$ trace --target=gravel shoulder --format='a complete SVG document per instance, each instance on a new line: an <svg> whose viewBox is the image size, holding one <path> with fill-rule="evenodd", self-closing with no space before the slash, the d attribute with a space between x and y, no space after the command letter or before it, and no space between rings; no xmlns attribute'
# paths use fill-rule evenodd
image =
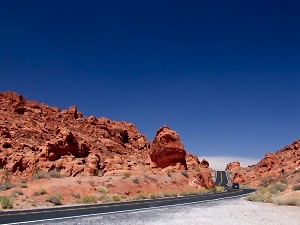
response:
<svg viewBox="0 0 300 225"><path fill-rule="evenodd" d="M178 225L187 224L191 225L202 224L228 224L232 225L237 224L249 224L253 225L260 224L285 225L283 224L292 225L299 224L300 218L300 207L290 206L281 206L264 203L251 202L247 201L242 198L236 198L238 199L216 201L214 202L195 204L171 207L124 213L112 214L72 219L38 223L36 224L75 224L101 224L105 225L112 224L129 225L133 224L140 225Z"/></svg>

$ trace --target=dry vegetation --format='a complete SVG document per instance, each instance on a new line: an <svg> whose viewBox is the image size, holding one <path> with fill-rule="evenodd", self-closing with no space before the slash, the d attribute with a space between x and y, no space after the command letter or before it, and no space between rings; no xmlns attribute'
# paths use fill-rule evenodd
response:
<svg viewBox="0 0 300 225"><path fill-rule="evenodd" d="M287 205L300 206L300 193L298 189L299 184L293 185L293 190L289 190L287 182L271 184L271 182L275 181L269 178L267 179L262 181L261 185L257 192L255 192L246 197L246 200L251 201L261 202L268 203L274 203L280 205Z"/></svg>

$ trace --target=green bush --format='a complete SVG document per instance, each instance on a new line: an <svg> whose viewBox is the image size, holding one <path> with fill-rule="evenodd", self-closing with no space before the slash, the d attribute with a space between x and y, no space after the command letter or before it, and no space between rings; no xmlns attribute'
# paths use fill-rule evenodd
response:
<svg viewBox="0 0 300 225"><path fill-rule="evenodd" d="M118 195L113 195L112 198L113 201L121 201L121 197Z"/></svg>
<svg viewBox="0 0 300 225"><path fill-rule="evenodd" d="M12 203L9 197L5 196L0 196L0 202L3 209L13 208L12 207Z"/></svg>

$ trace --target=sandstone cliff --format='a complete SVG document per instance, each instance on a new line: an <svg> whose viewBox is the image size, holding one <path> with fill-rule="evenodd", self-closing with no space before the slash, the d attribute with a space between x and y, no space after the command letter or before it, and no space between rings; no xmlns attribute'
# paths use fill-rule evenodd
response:
<svg viewBox="0 0 300 225"><path fill-rule="evenodd" d="M33 101L29 101L19 94L12 92L0 93L0 174L9 171L10 179L16 181L21 180L30 181L34 175L39 172L59 171L60 175L68 177L97 176L109 181L100 183L111 192L130 195L144 191L185 188L205 188L214 186L210 172L209 163L204 159L201 163L197 157L186 152L176 132L165 126L158 130L153 142L149 142L144 135L140 134L132 123L114 121L106 118L86 117L73 105L67 110L63 110ZM120 178L124 175L139 178L139 182Z"/></svg>
<svg viewBox="0 0 300 225"><path fill-rule="evenodd" d="M231 180L246 184L249 184L253 186L258 186L262 185L269 180L278 181L282 182L283 181L291 183L297 183L297 175L300 170L300 138L291 144L286 146L280 150L274 153L267 153L261 161L254 165L249 166L246 168L242 168L239 162L235 162L229 163L226 167L226 171L231 174Z"/></svg>

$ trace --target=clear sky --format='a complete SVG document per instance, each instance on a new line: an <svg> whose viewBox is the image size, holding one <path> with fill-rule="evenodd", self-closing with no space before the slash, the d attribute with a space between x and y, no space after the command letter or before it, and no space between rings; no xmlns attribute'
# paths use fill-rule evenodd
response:
<svg viewBox="0 0 300 225"><path fill-rule="evenodd" d="M12 90L21 94L26 98L64 109L74 104L86 116L106 117L114 120L132 122L151 142L157 129L163 125L167 125L177 131L187 151L200 156L214 156L262 158L266 152L276 151L300 137L300 1L295 0L283 1L185 1L181 0L165 1L146 0L140 1L86 1L18 1L0 1L0 91Z"/></svg>

